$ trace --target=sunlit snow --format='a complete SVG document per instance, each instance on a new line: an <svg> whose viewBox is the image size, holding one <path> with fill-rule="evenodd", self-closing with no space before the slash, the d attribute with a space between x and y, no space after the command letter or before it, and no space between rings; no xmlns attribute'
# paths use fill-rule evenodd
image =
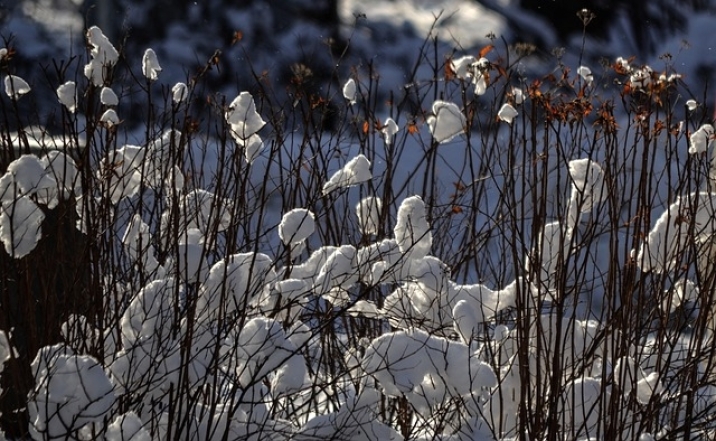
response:
<svg viewBox="0 0 716 441"><path fill-rule="evenodd" d="M456 104L439 100L434 102L432 107L433 115L428 117L427 122L431 133L436 142L441 143L445 143L450 141L457 136L465 131L466 120L463 114Z"/></svg>

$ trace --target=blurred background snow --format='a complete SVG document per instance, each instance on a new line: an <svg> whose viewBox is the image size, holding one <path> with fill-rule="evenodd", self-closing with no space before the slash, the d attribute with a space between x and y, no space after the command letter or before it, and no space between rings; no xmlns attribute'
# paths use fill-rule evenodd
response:
<svg viewBox="0 0 716 441"><path fill-rule="evenodd" d="M82 32L86 25L97 24L125 54L136 54L136 63L146 47L154 48L164 69L161 79L168 84L185 80L217 50L221 50L221 69L213 73L212 83L232 95L239 89L249 89L254 81L253 72L266 72L274 86L287 83L292 75L291 67L298 63L310 67L317 90L337 80L336 73L346 76L352 66L376 65L384 90L400 88L414 67L421 47L429 34L438 38L437 56L441 59L450 54L474 54L491 41L504 53L503 44L532 43L538 48L524 63L526 71L542 72L555 66L557 52L567 66L579 63L596 66L600 59L636 56L638 62L662 70L664 63L671 63L689 84L704 85L714 78L716 34L711 31L716 23L716 2L712 0L653 0L648 2L627 0L572 1L496 0L253 0L228 1L110 0L93 1L71 0L10 0L0 3L0 35L17 50L16 63L31 64L38 61L49 67L54 59L66 59L83 51L84 40ZM597 15L587 27L583 46L583 25L576 12L587 6ZM334 69L340 59L339 73Z"/></svg>

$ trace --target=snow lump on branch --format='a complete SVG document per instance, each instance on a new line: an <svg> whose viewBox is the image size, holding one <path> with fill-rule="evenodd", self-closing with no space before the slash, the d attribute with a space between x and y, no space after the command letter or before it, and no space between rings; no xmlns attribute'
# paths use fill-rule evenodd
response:
<svg viewBox="0 0 716 441"><path fill-rule="evenodd" d="M466 119L456 104L439 100L436 100L432 107L433 114L427 118L427 123L434 140L438 143L442 144L450 141L457 136L465 131Z"/></svg>
<svg viewBox="0 0 716 441"><path fill-rule="evenodd" d="M371 163L364 155L360 154L352 159L341 169L334 173L328 181L323 185L322 193L325 195L337 189L347 187L353 186L371 179L372 175L370 169Z"/></svg>

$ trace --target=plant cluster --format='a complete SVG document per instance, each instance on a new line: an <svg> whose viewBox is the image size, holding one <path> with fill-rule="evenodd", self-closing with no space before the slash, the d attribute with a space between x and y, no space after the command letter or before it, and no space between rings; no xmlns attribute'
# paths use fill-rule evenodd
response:
<svg viewBox="0 0 716 441"><path fill-rule="evenodd" d="M462 440L713 439L716 435L713 319L715 199L710 147L715 133L703 108L668 62L661 71L622 57L597 69L561 65L539 79L520 74L524 54L490 45L473 55L437 54L435 38L427 38L405 87L386 98L376 94L381 72L374 65L358 66L322 93L303 86L310 72L297 66L284 96L258 72L255 88L231 99L206 92L205 73L220 66L214 56L183 84L161 84L161 60L148 48L138 69L96 26L87 31L87 55L43 67L57 91L57 133L38 128L39 117L18 104L32 99L32 88L13 67L14 47L0 51L4 95L0 101L0 242L0 356L2 429L11 437L125 440L154 439L239 440L243 439ZM130 126L127 111L146 120L140 128Z"/></svg>

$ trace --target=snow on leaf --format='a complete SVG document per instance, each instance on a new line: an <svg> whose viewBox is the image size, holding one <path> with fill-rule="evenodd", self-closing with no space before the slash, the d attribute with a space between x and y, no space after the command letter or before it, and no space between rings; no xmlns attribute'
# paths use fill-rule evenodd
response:
<svg viewBox="0 0 716 441"><path fill-rule="evenodd" d="M585 66L580 66L577 70L578 75L588 84L592 83L594 78L590 68L589 68Z"/></svg>
<svg viewBox="0 0 716 441"><path fill-rule="evenodd" d="M689 142L690 140L688 153L693 154L700 154L706 152L709 147L713 144L714 138L714 127L710 124L704 124L696 131L690 135Z"/></svg>
<svg viewBox="0 0 716 441"><path fill-rule="evenodd" d="M3 372L6 362L12 358L16 358L19 357L19 354L10 341L10 333L0 330L0 375ZM0 385L0 395L4 391ZM2 438L2 432L0 432L0 438Z"/></svg>
<svg viewBox="0 0 716 441"><path fill-rule="evenodd" d="M644 91L651 83L651 78L652 70L648 65L640 69L636 69L631 72L630 79L631 87L636 90Z"/></svg>
<svg viewBox="0 0 716 441"><path fill-rule="evenodd" d="M514 119L518 114L517 110L509 103L504 103L498 112L498 118L502 121L504 121L511 125Z"/></svg>
<svg viewBox="0 0 716 441"><path fill-rule="evenodd" d="M182 102L187 98L188 94L188 88L186 84L182 82L177 82L172 88L172 98L174 103L178 104Z"/></svg>
<svg viewBox="0 0 716 441"><path fill-rule="evenodd" d="M150 81L154 81L158 79L159 74L162 70L155 52L151 47L145 50L142 60L142 72L145 77Z"/></svg>
<svg viewBox="0 0 716 441"><path fill-rule="evenodd" d="M291 272L291 277L297 279L304 281L309 286L313 286L320 270L330 255L334 253L339 248L334 246L323 246L312 252L308 259L304 262L298 265L294 265Z"/></svg>
<svg viewBox="0 0 716 441"><path fill-rule="evenodd" d="M630 64L628 59L625 58L620 56L616 58L615 62L616 66L625 71L626 72L630 72L633 70Z"/></svg>
<svg viewBox="0 0 716 441"><path fill-rule="evenodd" d="M232 135L236 140L241 145L253 135L255 134L266 124L257 111L253 97L249 92L241 92L230 104L225 116L227 123L231 125Z"/></svg>
<svg viewBox="0 0 716 441"><path fill-rule="evenodd" d="M333 174L330 178L323 186L322 193L325 195L337 189L352 186L370 180L372 176L370 169L370 161L362 154L360 154L349 161L344 167Z"/></svg>
<svg viewBox="0 0 716 441"><path fill-rule="evenodd" d="M119 124L120 120L115 110L113 109L107 109L100 118L100 122L104 123L109 127Z"/></svg>
<svg viewBox="0 0 716 441"><path fill-rule="evenodd" d="M352 78L348 79L344 85L342 90L344 98L348 100L351 105L356 103L357 88L355 82Z"/></svg>
<svg viewBox="0 0 716 441"><path fill-rule="evenodd" d="M237 140L237 144L242 144L243 142L246 162L250 164L254 162L259 156L264 149L264 143L261 137L257 134L253 134L249 139L241 141Z"/></svg>
<svg viewBox="0 0 716 441"><path fill-rule="evenodd" d="M134 411L130 411L126 413L118 415L107 427L105 434L105 441L151 441L151 437L150 434L144 426L141 420Z"/></svg>
<svg viewBox="0 0 716 441"><path fill-rule="evenodd" d="M474 91L475 95L480 96L485 94L487 90L487 81L485 75L479 72L473 79L474 87Z"/></svg>
<svg viewBox="0 0 716 441"><path fill-rule="evenodd" d="M6 251L9 255L15 258L20 258L25 256L31 252L37 245L42 236L41 231L41 225L44 220L45 216L41 209L28 197L23 196L16 199L12 207L3 209L0 213L0 239L3 243Z"/></svg>
<svg viewBox="0 0 716 441"><path fill-rule="evenodd" d="M328 257L319 271L314 284L314 290L318 295L329 296L329 292L335 289L346 291L358 281L358 275L356 257L357 249L351 245L343 245L337 249ZM331 298L336 301L336 296ZM337 293L332 293L332 297Z"/></svg>
<svg viewBox="0 0 716 441"><path fill-rule="evenodd" d="M124 348L129 350L137 345L149 340L156 339L157 341L170 339L172 328L174 324L174 295L175 283L173 279L159 279L149 283L134 295L120 319L121 341Z"/></svg>
<svg viewBox="0 0 716 441"><path fill-rule="evenodd" d="M40 349L32 364L36 384L30 394L30 399L27 405L30 419L30 432L34 439L49 439L70 438L73 433L90 423L102 421L114 404L115 398L113 387L102 366L93 357L86 355L74 355L70 349L58 345Z"/></svg>
<svg viewBox="0 0 716 441"><path fill-rule="evenodd" d="M363 235L378 234L380 223L380 214L382 210L382 200L378 197L374 196L370 196L363 199L356 205L355 209L358 220L359 229Z"/></svg>
<svg viewBox="0 0 716 441"><path fill-rule="evenodd" d="M404 254L409 254L411 258L418 259L424 257L429 254L432 246L432 235L429 224L426 217L426 209L423 200L418 196L413 196L403 200L398 210L396 223L394 229L394 234L399 250Z"/></svg>
<svg viewBox="0 0 716 441"><path fill-rule="evenodd" d="M716 218L713 211L716 206L716 194L704 192L683 195L668 207L657 220L648 235L645 242L641 244L636 257L636 262L644 272L652 271L659 273L671 271L678 264L680 254L695 242L697 246L706 249L697 249L697 259L704 261L706 266L710 258L709 244L716 233Z"/></svg>
<svg viewBox="0 0 716 441"><path fill-rule="evenodd" d="M5 91L8 96L12 99L17 100L22 96L30 92L31 88L26 81L18 76L12 75L7 75L4 80Z"/></svg>
<svg viewBox="0 0 716 441"><path fill-rule="evenodd" d="M292 343L288 340L280 323L273 319L260 316L249 320L240 331L236 340L238 352L239 366L237 370L241 384L247 386L261 380L265 376L282 365L295 350Z"/></svg>
<svg viewBox="0 0 716 441"><path fill-rule="evenodd" d="M383 315L377 307L375 303L367 300L358 300L353 306L349 307L347 311L349 315L354 317L375 318L381 318Z"/></svg>
<svg viewBox="0 0 716 441"><path fill-rule="evenodd" d="M582 159L569 161L569 173L572 180L573 190L579 194L581 199L577 201L582 213L589 212L593 207L601 202L606 198L607 194L604 178L604 172L601 166L596 162L587 158Z"/></svg>
<svg viewBox="0 0 716 441"><path fill-rule="evenodd" d="M189 283L194 283L198 281L203 281L208 269L205 257L203 258L204 246L200 244L188 243L183 243L180 241L177 245L178 249L177 258L177 265L179 276Z"/></svg>
<svg viewBox="0 0 716 441"><path fill-rule="evenodd" d="M282 397L299 392L309 384L308 371L305 358L299 353L291 356L276 370L271 381L271 392L274 397Z"/></svg>
<svg viewBox="0 0 716 441"><path fill-rule="evenodd" d="M103 105L108 106L115 106L119 104L119 100L115 92L109 87L103 87L100 94L100 100Z"/></svg>
<svg viewBox="0 0 716 441"><path fill-rule="evenodd" d="M638 402L644 405L648 404L652 398L652 396L661 394L663 390L663 386L659 379L659 374L656 372L652 372L637 382L636 387L636 397Z"/></svg>
<svg viewBox="0 0 716 441"><path fill-rule="evenodd" d="M201 189L195 189L186 194L180 201L180 212L185 218L185 225L183 225L186 229L196 228L204 234L217 222L216 226L218 232L224 231L232 224L231 213L232 202L224 198L219 198L214 194L208 191Z"/></svg>
<svg viewBox="0 0 716 441"><path fill-rule="evenodd" d="M451 67L456 76L460 79L465 80L472 78L473 68L473 64L477 62L476 57L468 55L459 58L451 60Z"/></svg>
<svg viewBox="0 0 716 441"><path fill-rule="evenodd" d="M426 374L434 368L430 363L431 357L426 355L429 350L439 353L440 345L435 341L436 337L432 337L421 329L408 330L386 333L373 340L361 360L361 366L365 374L373 376L388 396L397 397L412 391L414 386L421 384Z"/></svg>
<svg viewBox="0 0 716 441"><path fill-rule="evenodd" d="M297 208L290 211L284 214L278 228L278 234L282 242L287 245L302 242L314 232L315 228L315 217L313 213L307 209Z"/></svg>
<svg viewBox="0 0 716 441"><path fill-rule="evenodd" d="M565 262L572 248L571 237L573 230L573 226L557 221L553 221L543 225L542 230L539 234L537 239L536 248L533 252L532 256L527 259L527 267L536 269L540 267L542 271L541 280L544 284L552 280L560 262Z"/></svg>
<svg viewBox="0 0 716 441"><path fill-rule="evenodd" d="M625 396L631 393L636 386L638 382L645 378L646 375L635 359L629 356L621 356L614 364L613 375L614 381Z"/></svg>
<svg viewBox="0 0 716 441"><path fill-rule="evenodd" d="M482 390L496 387L498 383L497 377L491 366L470 353L470 347L460 342L448 340L447 348L444 355L445 365L445 379L448 387L450 387L455 394L463 396L473 393L478 393Z"/></svg>
<svg viewBox="0 0 716 441"><path fill-rule="evenodd" d="M494 291L481 284L469 285L453 285L451 296L455 301L452 311L455 329L463 341L467 344L484 329L484 323L492 319L501 311L511 306L515 306L517 282L515 281L501 290Z"/></svg>
<svg viewBox="0 0 716 441"><path fill-rule="evenodd" d="M380 130L383 135L385 143L389 146L392 142L392 138L399 130L399 128L395 121L391 118L387 118L382 129Z"/></svg>
<svg viewBox="0 0 716 441"><path fill-rule="evenodd" d="M113 66L118 60L119 54L112 44L109 41L100 28L96 26L92 26L88 30L86 35L88 42L92 48L91 53L93 59L98 61L101 66Z"/></svg>
<svg viewBox="0 0 716 441"><path fill-rule="evenodd" d="M55 181L51 175L45 171L45 167L39 158L33 154L25 154L10 163L7 168L7 173L12 175L14 183L19 194L30 196L39 191L54 187L57 185Z"/></svg>
<svg viewBox="0 0 716 441"><path fill-rule="evenodd" d="M490 62L487 58L483 56L484 57L480 57L477 61L472 64L473 70L476 71L484 72L488 70L490 66Z"/></svg>
<svg viewBox="0 0 716 441"><path fill-rule="evenodd" d="M693 112L698 107L698 103L694 100L692 99L690 99L686 101L685 104L689 111Z"/></svg>
<svg viewBox="0 0 716 441"><path fill-rule="evenodd" d="M103 85L104 81L104 71L105 67L103 66L102 62L97 59L92 59L84 66L83 71L84 74L87 79L90 80L93 85L98 87Z"/></svg>
<svg viewBox="0 0 716 441"><path fill-rule="evenodd" d="M69 112L73 113L76 111L77 101L76 85L74 81L68 81L61 85L57 89L57 94L59 102L67 108Z"/></svg>
<svg viewBox="0 0 716 441"><path fill-rule="evenodd" d="M465 131L466 119L456 104L438 100L433 103L432 110L433 114L427 118L427 122L434 140L439 143L449 142L454 138Z"/></svg>
<svg viewBox="0 0 716 441"><path fill-rule="evenodd" d="M255 299L263 298L267 289L268 291L276 280L276 274L273 268L273 262L270 257L262 253L249 252L231 255L217 262L211 267L207 279L200 288L197 303L197 316L202 320L217 316L223 309L227 315L239 309L243 309ZM223 298L228 295L228 299Z"/></svg>
<svg viewBox="0 0 716 441"><path fill-rule="evenodd" d="M515 104L518 105L522 104L524 102L525 96L524 91L520 88L514 87L511 89L511 93L513 97Z"/></svg>
<svg viewBox="0 0 716 441"><path fill-rule="evenodd" d="M367 348L360 364L364 373L375 378L387 396L395 397L405 395L416 407L418 411L431 412L432 404L438 404L456 394L461 395L476 393L497 385L497 378L491 367L470 354L469 347L462 343L431 335L419 329L386 333L374 339Z"/></svg>
<svg viewBox="0 0 716 441"><path fill-rule="evenodd" d="M131 259L140 265L146 274L151 274L156 270L159 264L155 257L155 250L152 244L152 239L149 226L144 222L139 214L135 214L131 219L122 238L122 243Z"/></svg>
<svg viewBox="0 0 716 441"><path fill-rule="evenodd" d="M602 383L600 379L589 377L581 377L569 382L566 386L563 393L564 403L564 407L567 417L565 421L568 426L564 429L569 431L586 430L586 433L594 433L599 422L599 413L591 411L598 407L601 400L606 400L605 396L608 392L603 393Z"/></svg>
<svg viewBox="0 0 716 441"><path fill-rule="evenodd" d="M113 204L115 204L124 198L134 196L139 190L142 179L141 167L146 157L146 149L142 147L131 145L126 145L121 148L111 152L103 159L97 172L98 178L104 182L106 195L110 198Z"/></svg>
<svg viewBox="0 0 716 441"><path fill-rule="evenodd" d="M662 310L668 313L674 312L678 308L685 303L695 301L699 298L699 287L693 282L689 280L679 279L671 289L665 291L663 300L661 306Z"/></svg>

